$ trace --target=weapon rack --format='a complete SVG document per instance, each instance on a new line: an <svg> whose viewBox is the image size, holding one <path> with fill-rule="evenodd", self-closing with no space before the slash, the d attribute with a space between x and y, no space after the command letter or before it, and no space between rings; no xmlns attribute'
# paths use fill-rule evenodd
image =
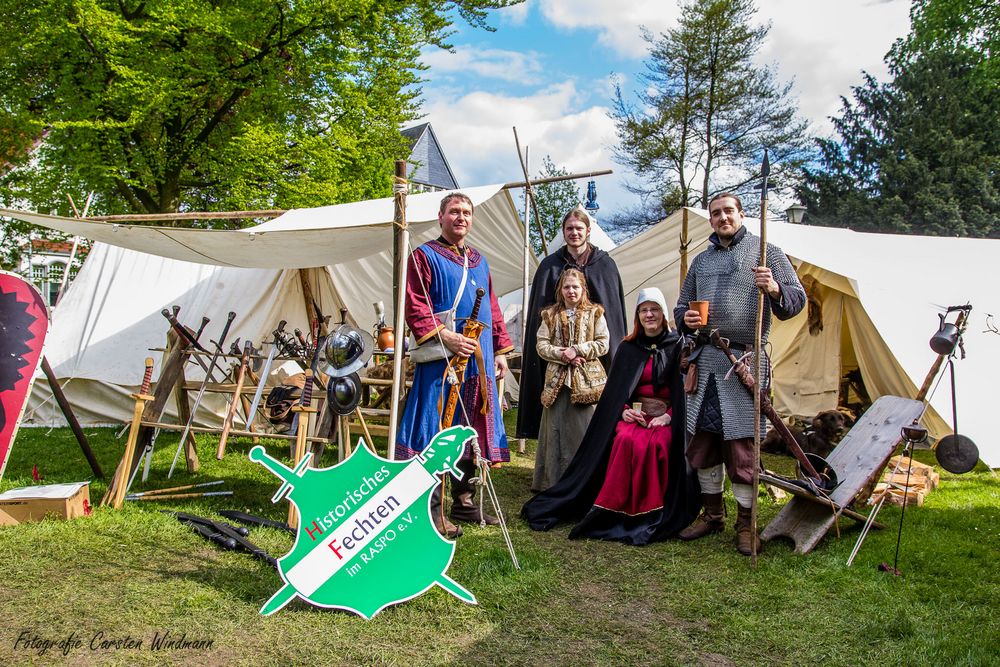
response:
<svg viewBox="0 0 1000 667"><path fill-rule="evenodd" d="M183 431L190 416L190 392L200 390L201 382L186 380L184 368L195 355L212 356L193 348L171 329L167 335L167 348L150 348L165 355L160 373L151 392L152 399L145 404L141 417L139 435L125 479L131 479L154 430ZM312 433L305 438L308 443L337 444L339 460L351 454L353 436L387 436L390 394L391 380L363 378L362 402L352 415L339 417L324 408L326 398L323 391L315 392L314 397L321 417L310 424ZM249 409L250 401L260 382L268 379L258 377L251 367L247 367L245 382L236 398L236 382L208 382L205 393L221 394L240 401L244 417ZM194 433L206 433L221 436L225 424L209 426L192 426L183 448L187 471L194 474L200 467ZM269 432L252 423L249 430L230 428L229 437L250 437L256 444L260 437L295 442L296 434ZM163 412L172 395L175 402L179 423L163 421ZM101 502L107 505L113 497L120 468L126 464L123 457ZM301 361L299 357L277 356L274 361ZM239 359L241 355L219 354L219 359ZM405 391L413 383L405 381L405 389L401 394L400 405L405 401ZM376 422L369 425L367 419Z"/></svg>

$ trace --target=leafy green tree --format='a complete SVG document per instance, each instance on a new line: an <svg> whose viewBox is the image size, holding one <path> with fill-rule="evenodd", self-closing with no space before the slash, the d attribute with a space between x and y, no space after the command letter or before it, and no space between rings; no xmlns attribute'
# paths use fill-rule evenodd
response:
<svg viewBox="0 0 1000 667"><path fill-rule="evenodd" d="M791 84L779 84L772 68L753 63L771 27L754 24L757 9L752 0L690 0L684 4L678 26L656 37L647 31L644 36L651 48L646 71L641 77L637 104L629 102L618 87L612 113L621 143L616 150L616 160L636 172L643 180L629 187L635 193L657 199L667 211L686 205L706 206L712 194L725 190L748 194L759 177L763 147L770 148L773 185L784 188L810 153L805 121L797 118L795 104L789 100Z"/></svg>
<svg viewBox="0 0 1000 667"><path fill-rule="evenodd" d="M565 214L571 209L582 203L580 187L573 181L562 181L553 183L538 185L532 188L535 198L541 225L545 232L547 244L561 232L561 221ZM550 156L545 155L542 168L534 178L539 179L570 174L565 168L557 167ZM530 214L532 222L529 227L529 236L532 247L536 255L543 254L543 249L537 226L533 221L534 214L532 210ZM522 207L524 202L524 194L522 194Z"/></svg>
<svg viewBox="0 0 1000 667"><path fill-rule="evenodd" d="M19 164L2 179L4 200L26 202L33 207L66 209L65 194L95 192L94 211L108 213L303 206L335 203L383 195L390 191L391 160L406 153L398 127L416 117L419 100L419 49L428 45L444 46L455 17L484 28L488 11L519 0L176 0L0 0L0 81L0 140L16 139L20 144L48 133L30 162L18 146L0 153Z"/></svg>
<svg viewBox="0 0 1000 667"><path fill-rule="evenodd" d="M1000 25L1000 5L964 0L917 0L912 11L913 28L909 36L898 42L887 56L892 82L880 83L868 75L862 85L853 89L852 100L843 100L841 115L833 119L838 138L818 141L821 157L818 166L807 170L798 196L809 209L808 220L811 224L851 227L863 231L990 237L1000 237L1000 70L996 47Z"/></svg>

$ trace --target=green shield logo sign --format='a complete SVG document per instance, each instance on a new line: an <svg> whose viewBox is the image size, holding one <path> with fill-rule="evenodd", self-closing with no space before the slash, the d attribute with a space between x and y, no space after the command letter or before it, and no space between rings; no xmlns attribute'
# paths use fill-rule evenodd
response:
<svg viewBox="0 0 1000 667"><path fill-rule="evenodd" d="M250 459L263 465L284 482L272 500L276 502L286 495L296 507L300 518L296 541L289 553L277 561L284 584L260 610L263 615L273 614L297 596L317 606L349 610L369 619L385 607L418 596L436 584L466 602L476 604L476 597L446 574L455 552L455 543L442 537L433 526L429 510L430 494L439 481L434 475L449 472L461 479L462 473L457 466L467 441L475 437L475 431L467 426L455 426L438 433L419 457L401 462L386 460L360 445L348 459L326 469L307 469L308 456L293 470L271 457L258 445L249 452Z"/></svg>

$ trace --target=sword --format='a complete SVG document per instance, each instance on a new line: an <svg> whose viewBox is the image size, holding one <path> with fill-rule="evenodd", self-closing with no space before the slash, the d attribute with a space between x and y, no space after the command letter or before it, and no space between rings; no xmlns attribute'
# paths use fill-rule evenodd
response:
<svg viewBox="0 0 1000 667"><path fill-rule="evenodd" d="M175 311L173 314L169 309L164 308L161 313L169 322L173 330L193 347L197 350L207 354L208 350L198 342L197 337L191 334L189 330L178 322ZM212 376L212 380L216 382L213 372L216 364L206 365L202 359L196 355L192 355L195 361L200 365L207 375ZM203 323L199 333L207 323L207 318L203 318Z"/></svg>
<svg viewBox="0 0 1000 667"><path fill-rule="evenodd" d="M236 510L218 510L217 513L229 519L237 521L248 525L268 527L279 529L290 533L294 535L296 531L290 527L287 523L280 522L249 514Z"/></svg>
<svg viewBox="0 0 1000 667"><path fill-rule="evenodd" d="M146 402L154 398L148 394L150 387L154 363L152 358L146 358L144 374L138 393L132 395L135 399L134 413L122 460L114 482L114 492L111 497L111 504L116 510L121 509L126 493L126 488L129 482L129 469L131 465L135 447L138 437L142 416Z"/></svg>
<svg viewBox="0 0 1000 667"><path fill-rule="evenodd" d="M274 340L271 349L259 376L258 386L254 396L246 418L246 427L248 431L258 408L273 361L278 353L278 338L287 323L283 320L278 323L277 329L273 332Z"/></svg>
<svg viewBox="0 0 1000 667"><path fill-rule="evenodd" d="M216 456L221 460L224 455L228 439L239 403L243 385L245 380L247 369L250 363L250 355L252 348L252 342L247 340L244 347L237 374L235 388L231 402L224 421Z"/></svg>
<svg viewBox="0 0 1000 667"><path fill-rule="evenodd" d="M180 441L168 473L168 479L171 478L180 454L195 418L196 412L204 395L207 385L212 378L210 374L207 374L200 387L193 406L190 412L189 418L182 433ZM236 316L235 312L230 311L227 317L227 321L217 342L213 341L216 346L216 351L213 356L210 364L214 366L217 359L223 352L223 344L231 326Z"/></svg>
<svg viewBox="0 0 1000 667"><path fill-rule="evenodd" d="M311 369L305 369L306 378L298 404L291 409L297 413L298 421L294 453L294 463L297 467L302 461L308 460L306 452L310 413L316 412L316 408L311 406L313 373ZM290 527L297 529L299 524L299 516L294 504L289 502L288 518L287 522Z"/></svg>

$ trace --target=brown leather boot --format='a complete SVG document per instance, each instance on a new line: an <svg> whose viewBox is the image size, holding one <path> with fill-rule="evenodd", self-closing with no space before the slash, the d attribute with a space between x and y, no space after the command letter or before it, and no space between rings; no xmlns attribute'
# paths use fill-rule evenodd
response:
<svg viewBox="0 0 1000 667"><path fill-rule="evenodd" d="M431 519L435 527L442 536L450 539L454 539L462 535L462 529L451 522L444 514L442 506L442 485L439 484L434 490L431 495L430 504Z"/></svg>
<svg viewBox="0 0 1000 667"><path fill-rule="evenodd" d="M702 512L693 523L679 533L679 539L688 541L697 539L724 530L724 525L725 510L723 502L723 496L720 492L711 494L703 493L702 498L703 507Z"/></svg>
<svg viewBox="0 0 1000 667"><path fill-rule="evenodd" d="M758 555L762 550L759 535L754 535L752 529L752 517L751 508L745 508L737 503L737 516L735 524L737 548L738 552L743 555L748 556L752 555L753 544L752 540L756 539L756 548Z"/></svg>
<svg viewBox="0 0 1000 667"><path fill-rule="evenodd" d="M479 473L472 461L461 461L458 466L465 473L462 480L452 479L452 485L451 494L453 502L450 514L453 521L474 524L499 525L499 519L485 512L481 512L478 504L475 499L475 485L468 481Z"/></svg>

